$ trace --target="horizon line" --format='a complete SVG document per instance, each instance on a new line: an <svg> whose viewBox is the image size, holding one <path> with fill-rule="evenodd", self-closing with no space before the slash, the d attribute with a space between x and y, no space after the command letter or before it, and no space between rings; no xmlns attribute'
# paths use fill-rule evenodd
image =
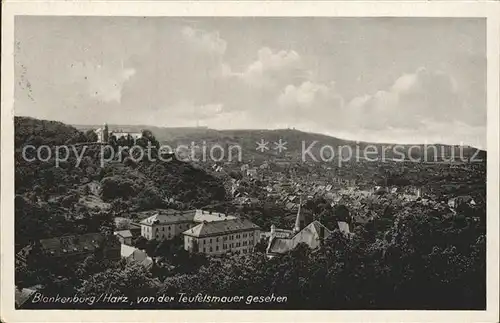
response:
<svg viewBox="0 0 500 323"><path fill-rule="evenodd" d="M151 127L167 129L201 129L217 131L278 131L289 130L299 132L324 136L339 140L358 143L380 144L393 145L431 145L454 146L472 148L474 148L478 150L487 151L487 148L481 148L468 144L460 143L462 144L449 144L437 142L427 143L408 143L394 142L372 141L348 139L344 137L339 137L324 133L309 131L304 131L297 127L279 128L214 128L206 126L165 126L141 124L115 124L111 123L107 126L117 126L124 127L128 126L139 127ZM53 121L58 122L75 127L90 127L99 125L99 123L89 124L84 124L68 123L63 121L57 120L40 119L32 116L14 115L14 117L22 117L45 121Z"/></svg>

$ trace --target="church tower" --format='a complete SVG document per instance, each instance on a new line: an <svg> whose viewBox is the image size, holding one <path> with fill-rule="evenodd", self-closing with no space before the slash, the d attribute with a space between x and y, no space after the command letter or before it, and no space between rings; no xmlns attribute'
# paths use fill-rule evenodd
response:
<svg viewBox="0 0 500 323"><path fill-rule="evenodd" d="M305 219L304 214L303 214L301 209L302 203L302 196L300 196L300 199L297 214L295 224L293 231L294 234L296 234L302 230L305 226Z"/></svg>
<svg viewBox="0 0 500 323"><path fill-rule="evenodd" d="M107 123L105 123L103 129L103 142L106 143L108 142L109 138L109 131Z"/></svg>

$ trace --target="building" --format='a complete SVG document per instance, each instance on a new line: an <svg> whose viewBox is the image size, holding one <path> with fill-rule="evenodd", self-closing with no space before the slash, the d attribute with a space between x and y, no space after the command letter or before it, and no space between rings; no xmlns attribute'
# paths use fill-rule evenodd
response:
<svg viewBox="0 0 500 323"><path fill-rule="evenodd" d="M266 249L266 254L268 258L272 258L278 255L286 253L296 248L300 243L304 243L310 247L308 248L315 249L321 246L322 241L328 237L332 232L318 221L314 221L307 225L305 222L305 217L301 209L301 204L299 204L295 224L292 230L278 229L273 225L271 227L271 231L269 235L267 248ZM343 224L341 228L345 228Z"/></svg>
<svg viewBox="0 0 500 323"><path fill-rule="evenodd" d="M253 178L257 177L258 173L256 168L251 168L246 170L246 175L251 177Z"/></svg>
<svg viewBox="0 0 500 323"><path fill-rule="evenodd" d="M460 196L452 198L448 200L448 206L453 209L457 209L460 205L466 204L472 206L476 205L476 203L472 197L468 195L463 195L465 196Z"/></svg>
<svg viewBox="0 0 500 323"><path fill-rule="evenodd" d="M131 233L133 238L135 238L141 235L141 225L139 223L131 222L130 222L129 226L129 230Z"/></svg>
<svg viewBox="0 0 500 323"><path fill-rule="evenodd" d="M89 233L87 234L72 236L66 236L47 239L43 239L22 249L16 256L16 264L26 265L32 252L42 253L47 257L61 261L78 260L83 260L88 256L93 254L102 247L104 257L113 260L120 260L120 244L116 236L106 236L100 233Z"/></svg>
<svg viewBox="0 0 500 323"><path fill-rule="evenodd" d="M152 212L150 216L140 222L141 226L141 235L149 240L156 239L156 240L167 239L169 240L181 235L181 233L203 222L210 222L234 219L236 219L236 217L210 211L199 210L194 210L182 211L170 209L160 209Z"/></svg>
<svg viewBox="0 0 500 323"><path fill-rule="evenodd" d="M102 128L97 128L99 129L94 130L98 138L97 142L103 143L107 143L112 136L113 136L117 139L121 138L122 137L128 138L130 136L134 142L135 143L137 139L141 138L142 137L142 133L138 132L127 132L120 130L118 130L110 131L108 125L104 124Z"/></svg>
<svg viewBox="0 0 500 323"><path fill-rule="evenodd" d="M123 230L115 232L115 234L118 238L121 244L130 245L132 244L132 238L133 236L130 230Z"/></svg>
<svg viewBox="0 0 500 323"><path fill-rule="evenodd" d="M107 124L105 123L103 127L95 130L94 131L96 134L98 138L97 142L103 143L107 143L109 139L109 129Z"/></svg>
<svg viewBox="0 0 500 323"><path fill-rule="evenodd" d="M183 232L184 238L184 247L186 251L203 253L209 255L218 255L230 252L234 252L242 254L251 253L254 247L260 240L260 229L258 226L246 219L228 219L221 221L203 222L192 228Z"/></svg>
<svg viewBox="0 0 500 323"><path fill-rule="evenodd" d="M154 262L152 258L148 256L146 252L144 251L128 245L122 244L121 247L121 257L129 264L133 264L137 263L141 264L144 268L149 269L152 267Z"/></svg>

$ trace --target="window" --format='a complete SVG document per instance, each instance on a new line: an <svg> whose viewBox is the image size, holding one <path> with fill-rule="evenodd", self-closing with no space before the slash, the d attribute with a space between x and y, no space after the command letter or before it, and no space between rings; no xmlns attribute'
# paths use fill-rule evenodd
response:
<svg viewBox="0 0 500 323"><path fill-rule="evenodd" d="M210 238L209 241L209 243L212 243L212 238Z"/></svg>
<svg viewBox="0 0 500 323"><path fill-rule="evenodd" d="M168 230L170 231L171 230L171 226L168 226Z"/></svg>
<svg viewBox="0 0 500 323"><path fill-rule="evenodd" d="M219 238L217 236L216 241L217 242L219 242Z"/></svg>
<svg viewBox="0 0 500 323"><path fill-rule="evenodd" d="M218 245L217 247L216 245L216 251L220 250L219 249Z"/></svg>
<svg viewBox="0 0 500 323"><path fill-rule="evenodd" d="M211 246L210 248L210 252L214 251L213 250Z"/></svg>
<svg viewBox="0 0 500 323"><path fill-rule="evenodd" d="M203 250L204 254L206 252L206 248L204 246Z"/></svg>
<svg viewBox="0 0 500 323"><path fill-rule="evenodd" d="M162 227L162 231L165 231L165 227Z"/></svg>

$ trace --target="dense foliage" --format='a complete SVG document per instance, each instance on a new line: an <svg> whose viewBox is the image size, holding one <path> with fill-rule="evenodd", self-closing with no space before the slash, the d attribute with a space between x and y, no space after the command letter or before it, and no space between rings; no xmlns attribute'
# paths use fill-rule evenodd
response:
<svg viewBox="0 0 500 323"><path fill-rule="evenodd" d="M151 270L140 265L106 261L99 253L77 263L53 264L42 255L33 259L27 268L16 266L16 283L24 287L39 283L45 285L44 293L98 295L105 293L128 297L128 304L100 304L91 307L156 308L320 309L484 309L486 293L486 207L484 201L478 199L475 206L462 205L454 212L444 212L435 204L426 204L421 200L402 203L383 196L374 201L364 201L357 206L346 199L334 206L320 198L310 200L303 206L309 220L319 220L334 232L322 244L321 248L313 251L303 245L284 255L269 260L264 256L265 244L259 244L254 253L243 255L230 254L220 257L208 258L200 254L190 254L183 249L180 239L169 241L147 241L143 238L134 239L135 246L146 251L154 260ZM212 203L214 208L247 217L266 230L272 224L290 229L294 213L262 201L255 205L238 208L222 202L225 198L225 190L220 180L203 170L176 160L168 163L141 161L137 164L111 163L102 167L99 162L99 149L90 149L78 167L71 158L62 166L56 168L53 160L46 162L26 162L19 154L25 142L53 145L65 144L67 136L92 142L96 139L60 124L16 117L16 174L15 227L16 249L40 238L91 232L108 232L116 228L112 217L157 207L168 207L170 198L193 208ZM286 296L286 303L223 304L219 303L138 303L138 297L168 295L178 297L179 293L194 295L199 293L214 296ZM391 181L397 182L417 175L403 170L385 176ZM351 224L352 235L344 235L336 229L338 220ZM357 223L353 218L362 212L372 214L368 223ZM145 140L157 142L149 132ZM431 182L432 173L420 177ZM249 191L255 190L254 184L248 183ZM61 304L43 305L61 308ZM476 181L480 192L480 175ZM374 176L374 170L364 170Z"/></svg>
<svg viewBox="0 0 500 323"><path fill-rule="evenodd" d="M104 216L111 217L131 212L167 206L167 199L183 202L185 207L205 205L212 201L224 200L226 191L220 181L205 172L186 163L175 160L168 162L142 160L133 164L127 164L125 160L101 163L101 157L106 150L101 151L101 146L92 144L96 139L90 131L85 134L70 126L57 122L20 117L15 117L15 190L16 194L15 209L16 251L28 243L39 239L70 234L77 234L97 231L101 225L99 217ZM68 156L57 161L55 157L59 145L69 150ZM44 146L49 148L40 150L43 161L39 159L35 149L26 150L23 157L23 148L30 144L36 148ZM151 132L145 131L142 139L158 144ZM60 156L66 156L66 151L59 147ZM75 146L75 143L84 144Z"/></svg>

